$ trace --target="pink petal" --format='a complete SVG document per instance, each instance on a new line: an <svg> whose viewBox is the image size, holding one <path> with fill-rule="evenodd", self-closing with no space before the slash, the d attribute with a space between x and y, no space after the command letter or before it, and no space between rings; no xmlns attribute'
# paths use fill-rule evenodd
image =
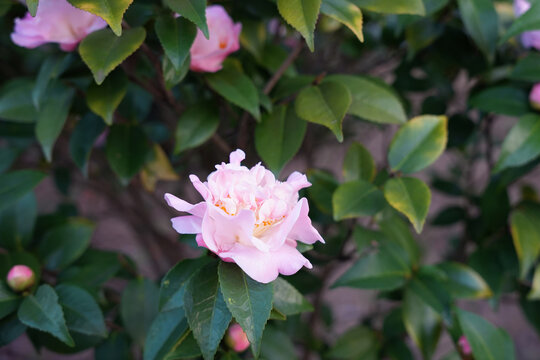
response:
<svg viewBox="0 0 540 360"><path fill-rule="evenodd" d="M233 216L227 214L220 209L214 206L209 206L202 222L202 233L204 241L210 250L216 253L223 251L227 251L237 243L241 243L251 245L251 240L255 222L255 216L253 212L248 210L242 210L237 215Z"/></svg>
<svg viewBox="0 0 540 360"><path fill-rule="evenodd" d="M207 188L200 180L196 175L190 175L189 178L193 185L205 200L210 196L210 194Z"/></svg>
<svg viewBox="0 0 540 360"><path fill-rule="evenodd" d="M311 184L307 179L305 175L298 172L293 172L288 178L286 182L288 184L292 186L295 191L311 186Z"/></svg>
<svg viewBox="0 0 540 360"><path fill-rule="evenodd" d="M181 212L187 212L199 217L203 217L206 210L206 202L201 202L194 205L187 202L171 194L166 193L164 197L168 205Z"/></svg>
<svg viewBox="0 0 540 360"><path fill-rule="evenodd" d="M173 228L180 234L196 234L201 233L202 229L202 218L195 216L179 216L181 217L176 217L171 220Z"/></svg>
<svg viewBox="0 0 540 360"><path fill-rule="evenodd" d="M301 203L301 208L299 216L291 231L288 236L289 239L300 241L307 244L312 244L318 241L325 243L324 240L318 232L312 225L311 220L308 215L309 211L309 206L307 201L304 197L298 202Z"/></svg>

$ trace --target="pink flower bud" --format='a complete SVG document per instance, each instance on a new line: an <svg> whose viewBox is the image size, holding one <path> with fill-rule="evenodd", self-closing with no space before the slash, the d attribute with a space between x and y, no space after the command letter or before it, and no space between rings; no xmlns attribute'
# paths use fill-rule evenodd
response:
<svg viewBox="0 0 540 360"><path fill-rule="evenodd" d="M458 341L458 343L460 347L463 354L467 356L472 354L472 350L470 345L468 341L464 335L462 335Z"/></svg>
<svg viewBox="0 0 540 360"><path fill-rule="evenodd" d="M533 88L530 94L530 103L532 107L536 110L540 111L540 82L533 87Z"/></svg>
<svg viewBox="0 0 540 360"><path fill-rule="evenodd" d="M235 323L230 326L227 333L225 340L226 344L236 352L243 352L248 348L250 344L246 334L243 330L240 325Z"/></svg>
<svg viewBox="0 0 540 360"><path fill-rule="evenodd" d="M28 289L33 286L35 281L35 277L33 271L28 267L24 265L17 265L12 267L7 276L7 282L10 287L16 292L21 292Z"/></svg>

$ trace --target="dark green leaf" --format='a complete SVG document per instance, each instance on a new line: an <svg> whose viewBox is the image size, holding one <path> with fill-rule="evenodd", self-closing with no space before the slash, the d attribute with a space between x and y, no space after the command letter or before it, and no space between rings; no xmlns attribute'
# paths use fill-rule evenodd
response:
<svg viewBox="0 0 540 360"><path fill-rule="evenodd" d="M519 60L511 74L512 79L520 80L530 82L540 82L540 54L534 53L530 53L525 57Z"/></svg>
<svg viewBox="0 0 540 360"><path fill-rule="evenodd" d="M12 250L21 250L27 246L32 239L33 231L37 213L37 205L34 193L30 192L12 205L0 212L0 247Z"/></svg>
<svg viewBox="0 0 540 360"><path fill-rule="evenodd" d="M95 142L105 129L105 124L95 115L88 113L78 121L71 135L69 147L70 147L70 153L73 160L86 177L88 174L88 161Z"/></svg>
<svg viewBox="0 0 540 360"><path fill-rule="evenodd" d="M304 312L313 311L313 307L304 297L300 292L284 279L278 277L274 282L274 287L273 304L274 308L284 315L295 315Z"/></svg>
<svg viewBox="0 0 540 360"><path fill-rule="evenodd" d="M344 24L355 34L359 41L364 42L363 29L363 18L361 10L349 0L322 0L321 8L320 9L322 13Z"/></svg>
<svg viewBox="0 0 540 360"><path fill-rule="evenodd" d="M377 335L374 331L364 326L358 326L348 331L340 337L330 349L326 356L332 359L352 360L357 359L370 360L374 360L378 359L377 355L379 346L378 342Z"/></svg>
<svg viewBox="0 0 540 360"><path fill-rule="evenodd" d="M2 281L0 281L0 319L4 318L8 315L16 310L21 300L21 298L10 290L6 284Z"/></svg>
<svg viewBox="0 0 540 360"><path fill-rule="evenodd" d="M108 360L112 359L119 360L129 360L132 358L130 352L130 343L127 334L123 333L118 333L114 332L105 341L98 345L95 349L95 360Z"/></svg>
<svg viewBox="0 0 540 360"><path fill-rule="evenodd" d="M188 325L183 308L175 308L169 311L160 312L156 317L147 333L144 350L144 360L162 360L170 351L175 349L179 340L183 338L183 334L188 330Z"/></svg>
<svg viewBox="0 0 540 360"><path fill-rule="evenodd" d="M371 11L384 13L395 14L404 14L425 15L425 9L422 0L353 0L351 1L360 7Z"/></svg>
<svg viewBox="0 0 540 360"><path fill-rule="evenodd" d="M437 265L439 269L443 270L447 277L449 284L445 287L455 296L461 298L487 298L493 296L491 289L480 275L470 267L459 263L451 262L448 262Z"/></svg>
<svg viewBox="0 0 540 360"><path fill-rule="evenodd" d="M169 90L178 84L184 79L188 72L190 67L190 57L187 58L182 65L182 67L177 71L172 63L167 56L164 56L162 62L162 71L166 86Z"/></svg>
<svg viewBox="0 0 540 360"><path fill-rule="evenodd" d="M510 218L512 235L516 251L520 265L520 276L523 280L535 261L540 254L540 208L537 206L531 206L513 211Z"/></svg>
<svg viewBox="0 0 540 360"><path fill-rule="evenodd" d="M310 198L315 204L319 210L327 214L332 214L332 197L335 190L337 189L338 185L337 181L331 173L318 170L308 172L308 179L312 185L307 191Z"/></svg>
<svg viewBox="0 0 540 360"><path fill-rule="evenodd" d="M86 99L88 107L96 114L100 116L104 120L107 125L111 125L113 121L113 116L115 111L127 93L127 87L128 83L127 78L122 71L115 71L100 85L92 83L88 89Z"/></svg>
<svg viewBox="0 0 540 360"><path fill-rule="evenodd" d="M46 174L33 170L19 170L7 173L0 174L0 211L12 205L35 188L46 176Z"/></svg>
<svg viewBox="0 0 540 360"><path fill-rule="evenodd" d="M203 33L208 40L209 34L207 23L206 14L206 0L165 0L165 2L172 10L181 15L185 17L189 20L193 22Z"/></svg>
<svg viewBox="0 0 540 360"><path fill-rule="evenodd" d="M58 296L52 287L48 285L41 285L38 289L36 294L27 296L19 308L18 313L19 320L26 326L45 332L49 333L57 338L70 347L75 345L69 333L61 306L58 301Z"/></svg>
<svg viewBox="0 0 540 360"><path fill-rule="evenodd" d="M12 314L12 315L4 319L0 320L0 348L8 344L17 338L25 332L26 326L21 323L18 318L16 314Z"/></svg>
<svg viewBox="0 0 540 360"><path fill-rule="evenodd" d="M216 131L219 125L219 115L218 110L212 103L201 103L191 106L183 113L178 122L175 133L175 153L177 154L185 150L199 146L208 140Z"/></svg>
<svg viewBox="0 0 540 360"><path fill-rule="evenodd" d="M254 356L258 358L260 351L260 346L264 329L272 308L273 290L273 285L260 283L252 279L247 275L237 265L232 263L220 262L219 269L219 283L227 306L232 315L245 332L250 342Z"/></svg>
<svg viewBox="0 0 540 360"><path fill-rule="evenodd" d="M92 249L88 249L75 263L59 274L58 278L59 282L73 284L88 289L97 288L115 275L120 270L121 266L119 259L120 255L116 253Z"/></svg>
<svg viewBox="0 0 540 360"><path fill-rule="evenodd" d="M356 180L340 185L334 193L332 198L334 219L338 221L344 219L365 216L372 216L384 208L385 202L382 192L373 185L363 180Z"/></svg>
<svg viewBox="0 0 540 360"><path fill-rule="evenodd" d="M349 148L346 154L343 166L343 174L345 181L362 180L369 182L373 181L376 171L375 163L370 153L362 144L355 142Z"/></svg>
<svg viewBox="0 0 540 360"><path fill-rule="evenodd" d="M494 58L494 54L497 43L499 25L498 24L498 16L492 0L458 0L458 4L463 22L467 31L481 50L491 62Z"/></svg>
<svg viewBox="0 0 540 360"><path fill-rule="evenodd" d="M294 345L291 340L291 337L286 333L280 331L269 325L265 330L261 345L261 357L265 359L281 359L294 360L298 359Z"/></svg>
<svg viewBox="0 0 540 360"><path fill-rule="evenodd" d="M68 0L73 6L94 14L100 17L106 21L117 36L122 35L122 22L124 14L133 1L134 0Z"/></svg>
<svg viewBox="0 0 540 360"><path fill-rule="evenodd" d="M165 53L170 60L176 70L179 71L189 55L190 50L197 33L196 27L184 17L175 18L169 15L162 15L156 20L155 29L157 35L165 51Z"/></svg>
<svg viewBox="0 0 540 360"><path fill-rule="evenodd" d="M158 305L159 301L158 294L158 288L153 282L147 279L139 279L130 281L124 290L122 296L120 308L120 312L125 329L135 342L141 346L143 346L148 332L154 320L158 314Z"/></svg>
<svg viewBox="0 0 540 360"><path fill-rule="evenodd" d="M20 123L31 123L35 122L38 116L38 113L32 102L31 94L34 88L34 83L26 79L18 79L6 83L0 90L0 119Z"/></svg>
<svg viewBox="0 0 540 360"><path fill-rule="evenodd" d="M164 358L164 360L169 360L190 359L197 358L201 356L201 351L191 331L182 337L181 341L174 350L167 354Z"/></svg>
<svg viewBox="0 0 540 360"><path fill-rule="evenodd" d="M485 89L471 97L469 102L471 106L486 112L493 112L499 114L514 116L521 116L526 114L529 110L529 102L526 92L521 89L507 86L498 86Z"/></svg>
<svg viewBox="0 0 540 360"><path fill-rule="evenodd" d="M425 183L418 179L404 177L406 178L394 178L387 181L384 187L384 196L391 206L406 216L414 226L417 233L421 232L430 207L431 199L431 193L429 188Z"/></svg>
<svg viewBox="0 0 540 360"><path fill-rule="evenodd" d="M49 83L54 79L58 78L66 69L72 59L72 57L68 55L63 57L48 57L43 63L40 68L36 81L35 85L32 91L32 97L33 103L36 109L40 109L43 98L44 98L49 87Z"/></svg>
<svg viewBox="0 0 540 360"><path fill-rule="evenodd" d="M503 43L512 37L522 33L526 31L536 30L540 30L540 3L536 2L531 2L531 8L527 12L522 15L515 21L512 24L499 43Z"/></svg>
<svg viewBox="0 0 540 360"><path fill-rule="evenodd" d="M321 4L321 0L277 0L277 4L279 12L284 19L293 27L300 32L305 39L309 48L313 53L314 49L314 32Z"/></svg>

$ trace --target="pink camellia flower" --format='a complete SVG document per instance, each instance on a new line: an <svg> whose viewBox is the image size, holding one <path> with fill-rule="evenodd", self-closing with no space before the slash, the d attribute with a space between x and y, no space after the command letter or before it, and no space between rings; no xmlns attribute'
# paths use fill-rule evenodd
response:
<svg viewBox="0 0 540 360"><path fill-rule="evenodd" d="M76 48L77 44L89 34L107 26L106 22L101 18L88 12L78 9L69 4L67 0L40 0L35 18L28 13L24 17L15 19L15 24L14 31L11 35L12 41L17 45L28 48L34 48L46 43L59 43L62 50L67 51L72 51Z"/></svg>
<svg viewBox="0 0 540 360"><path fill-rule="evenodd" d="M312 224L308 216L309 207L306 198L299 199L298 191L311 185L307 180L306 176L297 172L292 173L285 182L277 181L272 173L263 167L260 163L250 169L240 164L245 158L244 152L238 149L230 154L230 163L215 166L217 170L210 174L206 182L202 183L196 175L190 175L191 182L205 200L194 205L188 203L170 194L165 194L165 199L170 206L181 212L187 212L192 215L172 218L172 227L181 234L197 234L197 244L207 248L226 261L235 263L254 280L264 283L268 283L276 279L279 273L291 276L303 267L312 268L311 264L296 248L297 240L311 245L317 241L325 242Z"/></svg>
<svg viewBox="0 0 540 360"><path fill-rule="evenodd" d="M28 266L22 265L17 265L12 267L8 273L7 278L7 282L11 289L16 292L20 292L28 289L34 285L35 279L34 272Z"/></svg>
<svg viewBox="0 0 540 360"><path fill-rule="evenodd" d="M470 345L468 341L464 335L462 335L458 341L458 343L460 347L463 354L467 356L472 354L472 350Z"/></svg>
<svg viewBox="0 0 540 360"><path fill-rule="evenodd" d="M226 344L236 352L243 352L248 348L250 344L246 334L242 328L239 324L235 323L230 326L227 332L225 339Z"/></svg>
<svg viewBox="0 0 540 360"><path fill-rule="evenodd" d="M525 32L521 35L521 40L524 47L529 48L535 48L540 50L540 29L535 31L531 31ZM517 18L529 10L531 6L530 0L514 0L514 10Z"/></svg>
<svg viewBox="0 0 540 360"><path fill-rule="evenodd" d="M215 5L206 7L206 14L209 33L209 38L207 40L200 29L190 50L191 60L190 70L202 72L214 72L219 71L222 67L222 63L230 53L237 51L240 48L239 37L242 27L240 23L235 24L222 6L218 5Z"/></svg>
<svg viewBox="0 0 540 360"><path fill-rule="evenodd" d="M531 90L529 99L530 101L531 106L536 110L540 111L540 83L539 83L535 85L534 86L532 90Z"/></svg>

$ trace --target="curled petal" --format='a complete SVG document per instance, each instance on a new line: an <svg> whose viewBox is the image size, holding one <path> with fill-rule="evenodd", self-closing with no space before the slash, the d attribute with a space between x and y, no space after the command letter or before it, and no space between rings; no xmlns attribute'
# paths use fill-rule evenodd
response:
<svg viewBox="0 0 540 360"><path fill-rule="evenodd" d="M202 218L195 216L182 216L171 219L173 228L180 234L196 234L201 233L202 229Z"/></svg>
<svg viewBox="0 0 540 360"><path fill-rule="evenodd" d="M199 217L203 217L206 210L206 202L201 202L194 205L187 202L171 194L166 193L164 197L168 205L181 212L187 212Z"/></svg>
<svg viewBox="0 0 540 360"><path fill-rule="evenodd" d="M313 226L311 220L308 215L309 210L309 206L306 199L304 197L298 202L301 203L301 208L299 216L291 231L288 236L289 239L300 241L307 244L312 244L318 241L325 243L324 240L317 230Z"/></svg>

